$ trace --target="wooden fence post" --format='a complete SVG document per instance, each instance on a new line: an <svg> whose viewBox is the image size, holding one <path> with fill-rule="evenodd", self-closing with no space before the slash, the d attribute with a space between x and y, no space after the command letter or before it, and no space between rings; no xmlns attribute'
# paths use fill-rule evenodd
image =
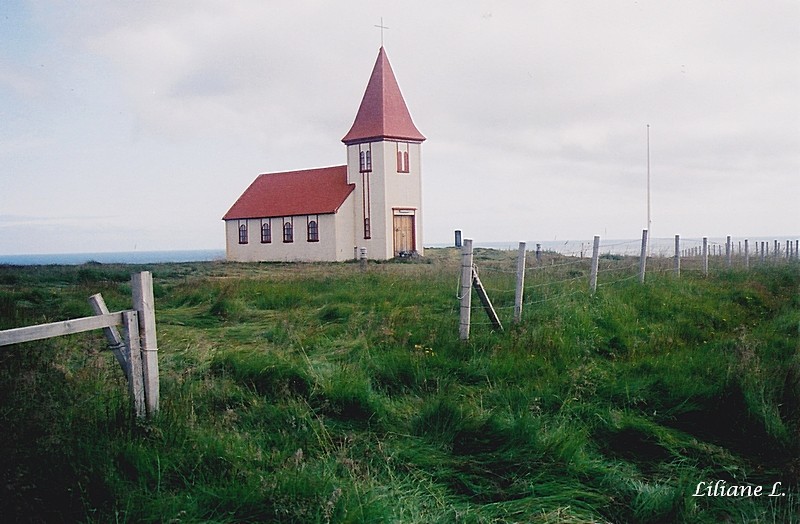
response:
<svg viewBox="0 0 800 524"><path fill-rule="evenodd" d="M648 230L644 228L642 235L641 251L640 256L639 275L639 279L640 283L644 283L645 279L646 263L647 256L648 236Z"/></svg>
<svg viewBox="0 0 800 524"><path fill-rule="evenodd" d="M749 239L745 239L744 242L744 265L745 269L749 269L749 257L750 259L749 250Z"/></svg>
<svg viewBox="0 0 800 524"><path fill-rule="evenodd" d="M680 277L681 256L680 255L680 235L676 234L674 241L674 252L673 271L675 276Z"/></svg>
<svg viewBox="0 0 800 524"><path fill-rule="evenodd" d="M130 380L130 366L127 353L125 350L125 345L119 332L115 326L110 326L103 329L108 345L121 367L127 379ZM99 293L89 297L88 299L93 311L97 315L105 315L110 313L104 300L101 294Z"/></svg>
<svg viewBox="0 0 800 524"><path fill-rule="evenodd" d="M145 396L147 407L147 413L152 416L159 410L159 379L155 311L152 280L152 274L146 271L137 274L133 274L131 283L132 289L133 309L138 312L139 331L141 344Z"/></svg>
<svg viewBox="0 0 800 524"><path fill-rule="evenodd" d="M130 373L128 383L130 396L133 401L135 414L139 418L146 416L146 398L140 338L139 312L135 311L123 311L123 324L125 331L125 345L127 349L128 360L130 367Z"/></svg>
<svg viewBox="0 0 800 524"><path fill-rule="evenodd" d="M593 239L593 249L591 262L590 279L589 285L590 289L590 293L593 295L596 291L597 287L597 282L599 261L600 235L595 235Z"/></svg>
<svg viewBox="0 0 800 524"><path fill-rule="evenodd" d="M471 302L472 276L473 253L472 248L472 239L464 239L462 250L462 257L460 287L460 327L459 331L461 340L468 340L470 328Z"/></svg>
<svg viewBox="0 0 800 524"><path fill-rule="evenodd" d="M726 264L728 268L732 268L732 251L731 236L727 236L726 241Z"/></svg>
<svg viewBox="0 0 800 524"><path fill-rule="evenodd" d="M519 323L521 319L523 303L526 255L526 242L519 242L517 265L517 273L515 295L514 318L514 323Z"/></svg>
<svg viewBox="0 0 800 524"><path fill-rule="evenodd" d="M702 263L703 273L706 277L708 274L708 238L703 236L702 243Z"/></svg>

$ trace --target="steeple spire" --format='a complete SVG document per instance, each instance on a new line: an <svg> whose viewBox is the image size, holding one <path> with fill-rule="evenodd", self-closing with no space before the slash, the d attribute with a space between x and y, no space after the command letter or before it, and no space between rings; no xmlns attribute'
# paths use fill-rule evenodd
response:
<svg viewBox="0 0 800 524"><path fill-rule="evenodd" d="M352 127L342 140L347 145L381 139L395 139L416 142L423 142L425 138L414 125L394 74L383 47L381 47L374 67Z"/></svg>

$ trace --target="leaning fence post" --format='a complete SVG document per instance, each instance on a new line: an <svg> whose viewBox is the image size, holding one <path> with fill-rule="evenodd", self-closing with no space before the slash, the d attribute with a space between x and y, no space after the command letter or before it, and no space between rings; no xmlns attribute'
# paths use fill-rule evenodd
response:
<svg viewBox="0 0 800 524"><path fill-rule="evenodd" d="M477 270L473 267L472 276L472 283L483 306L492 324L493 329L502 331L503 327L483 285L479 278Z"/></svg>
<svg viewBox="0 0 800 524"><path fill-rule="evenodd" d="M125 334L125 344L129 365L130 363L130 374L128 382L130 396L133 400L135 415L140 418L144 417L146 413L145 390L140 342L140 335L139 316L138 311L122 311Z"/></svg>
<svg viewBox="0 0 800 524"><path fill-rule="evenodd" d="M125 346L119 332L115 326L110 326L103 329L108 345L121 367L127 379L130 380L130 368L127 355L124 350ZM110 313L104 300L101 294L99 293L89 297L89 302L93 310L96 315L105 315Z"/></svg>
<svg viewBox="0 0 800 524"><path fill-rule="evenodd" d="M645 279L646 261L647 256L648 234L648 230L644 228L642 235L641 251L640 256L639 279L640 283L644 283Z"/></svg>
<svg viewBox="0 0 800 524"><path fill-rule="evenodd" d="M598 268L599 262L599 258L600 236L595 234L593 241L593 249L591 262L590 279L590 293L593 294L596 292L597 286Z"/></svg>
<svg viewBox="0 0 800 524"><path fill-rule="evenodd" d="M703 274L707 276L708 274L708 238L703 236L702 243L702 260Z"/></svg>
<svg viewBox="0 0 800 524"><path fill-rule="evenodd" d="M676 234L674 242L674 255L673 270L676 277L680 277L680 267L681 263L680 250L680 235Z"/></svg>
<svg viewBox="0 0 800 524"><path fill-rule="evenodd" d="M159 379L155 311L152 280L152 276L150 272L146 271L132 275L132 291L133 307L139 314L139 323L143 366L144 388L148 414L152 416L159 410Z"/></svg>
<svg viewBox="0 0 800 524"><path fill-rule="evenodd" d="M526 242L519 242L517 266L517 272L515 296L514 317L514 322L518 324L521 320L524 289L525 268L526 260Z"/></svg>
<svg viewBox="0 0 800 524"><path fill-rule="evenodd" d="M472 272L473 257L472 244L472 239L463 239L460 287L460 340L466 340L469 338L471 306Z"/></svg>

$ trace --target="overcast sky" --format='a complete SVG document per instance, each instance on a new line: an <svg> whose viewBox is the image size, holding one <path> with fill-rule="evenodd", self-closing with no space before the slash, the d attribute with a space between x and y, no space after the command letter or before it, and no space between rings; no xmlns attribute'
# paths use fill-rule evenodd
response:
<svg viewBox="0 0 800 524"><path fill-rule="evenodd" d="M587 1L228 1L1 1L0 12L0 254L224 248L223 214L258 173L345 164L345 147L340 141L351 126L380 46L380 18L384 20L384 45L415 123L428 140L423 144L424 243L450 243L455 228L477 241L638 238L646 224L647 127L649 123L653 237L800 235L800 2L795 0Z"/></svg>

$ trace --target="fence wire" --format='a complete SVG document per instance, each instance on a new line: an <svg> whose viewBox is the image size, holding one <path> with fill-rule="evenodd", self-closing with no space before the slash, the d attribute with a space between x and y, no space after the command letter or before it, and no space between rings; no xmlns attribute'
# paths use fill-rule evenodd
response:
<svg viewBox="0 0 800 524"><path fill-rule="evenodd" d="M555 301L565 301L577 296L589 297L594 293L590 288L593 248L592 243L587 250L583 244L579 256L575 253L538 252L536 256L529 250L522 268L525 276L520 307L524 318L526 311L539 305ZM797 241L773 244L753 241L745 258L742 241L719 242L707 239L683 238L677 243L678 271L693 274L763 264L800 260ZM510 310L516 310L517 277L519 261L516 256L509 256L504 260L498 260L495 255L482 254L473 258L473 268L498 315L502 314L502 324L510 324L512 320ZM599 244L596 289L611 289L640 279L641 240L633 240ZM646 275L675 273L675 249L667 248L663 238L659 249L646 255ZM480 313L484 308L480 301L474 299L470 304L471 313L478 321L471 320L470 324L478 326L493 324ZM456 295L460 302L462 285L460 267ZM460 304L453 306L452 311L460 310Z"/></svg>

